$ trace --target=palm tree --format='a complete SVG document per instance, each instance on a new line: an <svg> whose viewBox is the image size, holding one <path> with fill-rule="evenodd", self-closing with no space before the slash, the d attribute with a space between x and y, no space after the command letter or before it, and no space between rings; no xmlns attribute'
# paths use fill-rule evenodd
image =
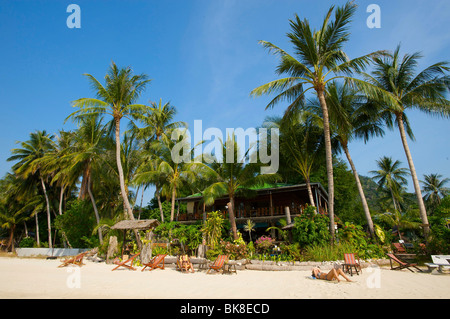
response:
<svg viewBox="0 0 450 319"><path fill-rule="evenodd" d="M244 226L244 231L245 231L249 233L249 238L251 242L252 240L251 234L255 229L255 223L251 220L249 218Z"/></svg>
<svg viewBox="0 0 450 319"><path fill-rule="evenodd" d="M415 109L437 116L446 117L450 116L450 101L445 98L450 86L450 77L445 73L450 70L448 62L437 62L416 74L416 70L421 57L421 53L405 54L401 59L399 45L394 52L381 57L374 57L374 69L371 75L364 74L365 82L358 83L361 89L373 100L378 103L381 110L381 116L391 130L394 124L398 127L410 170L422 220L425 238L429 233L429 227L427 215L411 153L407 141L407 135L414 141L414 137L406 114L406 110ZM377 87L377 92L372 91L373 87Z"/></svg>
<svg viewBox="0 0 450 319"><path fill-rule="evenodd" d="M356 10L357 6L352 2L347 2L343 7L337 7L335 11L333 5L329 8L320 30L312 30L307 19L301 21L297 14L294 20L290 20L291 31L287 35L294 47L295 57L270 42L260 41L263 46L282 57L276 71L280 75L287 73L288 77L272 81L253 90L250 95L257 96L274 92L281 92L267 105L266 109L284 101L290 103L287 109L288 112L302 106L306 92L313 89L317 95L322 110L325 144L329 200L328 205L330 224L331 241L334 242L334 189L331 144L328 107L325 98L325 89L328 82L338 78L347 78L354 71L361 71L368 63L371 57L382 52L376 52L350 60L342 49L344 44L349 40L348 28L350 21ZM334 9L335 13L334 22L329 20ZM341 76L337 74L346 74L346 76Z"/></svg>
<svg viewBox="0 0 450 319"><path fill-rule="evenodd" d="M91 201L96 219L97 225L101 222L96 201L92 189L93 184L92 177L93 171L97 165L105 164L103 156L107 147L107 140L105 127L102 123L102 118L97 114L89 116L85 116L78 119L78 127L73 136L73 144L68 147L67 155L63 156L62 161L70 163L64 173L68 176L77 177L81 176L81 184L78 198L84 200L88 195ZM104 242L100 227L98 232L100 244Z"/></svg>
<svg viewBox="0 0 450 319"><path fill-rule="evenodd" d="M18 225L27 221L42 208L40 201L40 196L36 195L32 195L22 199L20 193L22 186L23 180L12 174L8 173L0 182L0 227L9 230L9 241L7 247L10 251L14 251L14 233Z"/></svg>
<svg viewBox="0 0 450 319"><path fill-rule="evenodd" d="M399 210L398 204L396 199L396 195L401 186L402 185L407 184L406 176L409 174L406 168L400 168L401 162L397 160L394 163L392 159L393 158L384 156L379 160L376 161L379 169L375 171L371 171L368 173L374 174L373 179L378 180L377 182L379 189L385 188L388 189L391 194L395 212Z"/></svg>
<svg viewBox="0 0 450 319"><path fill-rule="evenodd" d="M293 170L304 178L306 183L310 204L317 207L313 197L310 178L313 171L318 165L318 159L323 158L324 146L323 130L317 124L315 117L307 112L292 112L289 116L270 122L272 126L276 126L279 130L280 134L280 152L285 154L288 159L287 163Z"/></svg>
<svg viewBox="0 0 450 319"><path fill-rule="evenodd" d="M428 175L424 175L424 181L420 181L423 185L422 191L425 194L424 199L430 209L436 208L441 202L441 199L449 193L449 189L443 186L450 181L450 179L446 178L442 179L442 175L438 174L430 174Z"/></svg>
<svg viewBox="0 0 450 319"><path fill-rule="evenodd" d="M173 129L184 127L188 127L186 123L181 121L173 122L173 119L176 114L176 108L168 102L162 105L162 100L160 99L159 103L151 102L152 106L145 111L140 118L140 122L144 124L144 128L139 128L136 124L132 125L132 129L138 133L138 136L148 141L159 140L163 137L167 139L169 138L171 133Z"/></svg>
<svg viewBox="0 0 450 319"><path fill-rule="evenodd" d="M229 201L227 205L230 224L234 239L238 239L235 217L235 198L238 196L246 196L254 193L253 187L261 186L268 182L274 182L280 177L276 174L259 174L260 166L256 163L251 163L245 164L243 159L248 156L249 150L241 157L240 151L235 139L235 135L229 136L225 144L221 141L222 149L221 158L217 158L218 154L214 154L214 160L207 165L203 163L192 163L187 167L196 175L205 175L207 180L214 181L203 191L204 201L206 205L212 205L216 199L228 195ZM234 158L230 162L230 156Z"/></svg>
<svg viewBox="0 0 450 319"><path fill-rule="evenodd" d="M105 87L93 76L89 74L85 74L88 78L95 91L97 98L82 98L73 102L73 107L79 107L79 110L71 114L68 118L76 118L94 114L107 114L113 117L113 124L115 128L116 161L119 177L121 193L127 213L129 219L134 220L132 208L129 202L126 190L121 158L120 125L121 119L124 117L132 121L138 119L148 107L144 105L135 103L147 85L150 81L146 74L137 75L133 75L133 70L129 67L119 69L113 61L105 78Z"/></svg>
<svg viewBox="0 0 450 319"><path fill-rule="evenodd" d="M397 228L398 235L400 240L402 239L400 228L413 230L415 229L419 229L420 223L413 221L413 215L406 213L402 213L396 210L393 213L389 212L382 213L375 216L375 218L386 223L391 226Z"/></svg>
<svg viewBox="0 0 450 319"><path fill-rule="evenodd" d="M371 236L374 237L374 227L367 201L354 163L351 157L349 149L349 143L355 138L363 138L366 143L370 137L377 136L383 136L384 132L381 126L381 121L371 103L367 102L366 98L362 95L346 81L342 85L335 82L330 82L327 86L327 94L326 99L330 112L331 126L336 138L343 150L351 167L358 189L369 230ZM316 106L316 114L321 109Z"/></svg>
<svg viewBox="0 0 450 319"><path fill-rule="evenodd" d="M40 160L49 152L53 151L54 147L53 135L48 135L45 130L43 131L37 131L34 133L30 133L30 140L21 143L22 148L11 149L12 156L7 159L9 161L19 160L12 168L15 174L25 179L35 174L40 181L46 202L48 233L48 240L49 248L52 248L51 220L50 209L50 204L45 184L45 180L49 176L45 176L42 170L42 163Z"/></svg>

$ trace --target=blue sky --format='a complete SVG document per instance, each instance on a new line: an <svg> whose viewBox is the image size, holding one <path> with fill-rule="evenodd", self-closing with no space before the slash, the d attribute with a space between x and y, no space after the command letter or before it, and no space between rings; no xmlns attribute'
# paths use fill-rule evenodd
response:
<svg viewBox="0 0 450 319"><path fill-rule="evenodd" d="M153 80L141 97L142 104L157 100L170 101L178 110L177 119L192 125L198 119L203 120L203 128L246 128L260 126L266 116L282 114L286 106L281 104L272 110L264 111L270 97L253 98L248 95L253 88L277 78L274 71L278 61L258 44L258 40L267 40L291 52L291 47L285 35L289 30L289 20L297 13L301 18L307 17L312 25L318 28L330 4L342 4L346 1L280 0L222 0L108 1L80 0L10 1L0 0L0 175L4 175L13 164L6 161L16 141L27 140L30 132L43 129L55 134L61 129L70 130L74 125L63 121L74 110L69 103L77 98L94 96L84 73L89 73L102 80L112 60L120 66L131 66L136 73L146 73ZM351 58L381 49L392 50L401 42L403 53L422 52L424 56L419 67L423 68L438 61L449 60L450 36L448 29L449 1L362 0L355 2L360 6L351 26L351 38L344 49ZM450 178L449 120L430 117L414 110L408 114L417 140L409 143L419 178L424 174L437 173ZM350 151L360 174L365 175L376 168L376 160L385 155L407 164L399 134L395 131L387 131L384 139L374 139L365 144L357 141L350 144ZM66 7L73 2L81 7L81 29L68 29ZM373 2L381 7L381 29L368 29L366 7ZM411 180L408 189L413 190Z"/></svg>

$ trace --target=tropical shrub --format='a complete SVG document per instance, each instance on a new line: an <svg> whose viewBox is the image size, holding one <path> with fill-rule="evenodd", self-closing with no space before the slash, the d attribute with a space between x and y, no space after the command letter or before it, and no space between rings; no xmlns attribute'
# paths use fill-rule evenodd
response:
<svg viewBox="0 0 450 319"><path fill-rule="evenodd" d="M68 201L68 208L63 215L58 215L55 219L55 228L64 232L72 247L77 248L87 248L94 247L89 243L98 243L98 237L91 234L96 224L91 202L89 201L77 200Z"/></svg>
<svg viewBox="0 0 450 319"><path fill-rule="evenodd" d="M36 245L36 241L31 237L25 237L20 241L19 246L21 248L32 248Z"/></svg>
<svg viewBox="0 0 450 319"><path fill-rule="evenodd" d="M247 258L248 252L247 245L244 243L238 243L234 242L234 243L227 241L221 240L220 243L222 255L223 254L229 255L230 260L231 259L242 259Z"/></svg>
<svg viewBox="0 0 450 319"><path fill-rule="evenodd" d="M293 240L301 246L307 246L313 244L319 244L323 245L329 242L330 238L329 227L330 222L328 216L320 214L308 213L305 208L305 212L301 216L294 218L294 226L292 229Z"/></svg>
<svg viewBox="0 0 450 319"><path fill-rule="evenodd" d="M222 236L222 232L224 228L224 220L220 211L208 213L208 217L200 231L205 235L206 243L210 248L214 249L218 246L220 239Z"/></svg>
<svg viewBox="0 0 450 319"><path fill-rule="evenodd" d="M256 247L259 252L264 254L270 252L270 251L274 245L274 242L275 240L268 236L264 236L264 235L260 237L255 241L255 243Z"/></svg>

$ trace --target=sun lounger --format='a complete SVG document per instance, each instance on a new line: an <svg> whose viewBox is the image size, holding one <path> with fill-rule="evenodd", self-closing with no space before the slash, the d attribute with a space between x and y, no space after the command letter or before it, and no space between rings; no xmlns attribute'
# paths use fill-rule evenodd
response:
<svg viewBox="0 0 450 319"><path fill-rule="evenodd" d="M141 254L139 253L136 254L124 261L120 262L116 261L114 263L118 266L111 270L113 271L119 268L119 267L123 267L131 270L135 270L137 269L133 267L133 263L136 258Z"/></svg>
<svg viewBox="0 0 450 319"><path fill-rule="evenodd" d="M343 271L351 274L352 277L353 273L353 267L355 270L357 275L359 275L358 270L362 273L362 271L360 261L358 255L354 253L344 253L344 264L342 265L343 269Z"/></svg>
<svg viewBox="0 0 450 319"><path fill-rule="evenodd" d="M62 259L62 264L61 264L57 267L65 267L69 265L76 265L80 267L84 265L83 260L84 256L89 252L87 251L82 253L81 253L73 257L67 258L63 260Z"/></svg>
<svg viewBox="0 0 450 319"><path fill-rule="evenodd" d="M402 260L395 256L396 255L390 254L388 253L387 255L390 259L391 270L398 270L406 268L412 272L415 272L409 267L412 267L416 269L421 272L423 271L417 267L417 264L413 263L409 263ZM393 261L399 264L399 266L395 267L393 265Z"/></svg>
<svg viewBox="0 0 450 319"><path fill-rule="evenodd" d="M407 252L405 247L400 243L393 243L394 248L396 252L397 253L402 254L406 254Z"/></svg>
<svg viewBox="0 0 450 319"><path fill-rule="evenodd" d="M160 254L156 256L148 263L144 264L144 268L140 271L143 271L148 267L150 271L155 269L158 268L164 270L165 268L164 258L168 255L166 254ZM162 265L160 265L161 263L162 261Z"/></svg>
<svg viewBox="0 0 450 319"><path fill-rule="evenodd" d="M207 273L207 274L212 270L216 270L214 271L219 272L221 269L223 274L223 268L225 263L228 259L228 256L226 255L219 255L213 264L214 265L210 265L208 270Z"/></svg>

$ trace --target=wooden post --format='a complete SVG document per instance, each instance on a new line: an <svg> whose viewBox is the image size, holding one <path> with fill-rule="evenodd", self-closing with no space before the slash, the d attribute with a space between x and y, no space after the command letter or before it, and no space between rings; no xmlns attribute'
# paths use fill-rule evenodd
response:
<svg viewBox="0 0 450 319"><path fill-rule="evenodd" d="M114 255L118 250L118 241L116 236L110 236L109 241L108 249L106 258L106 262L107 264L111 264L112 262L112 258Z"/></svg>
<svg viewBox="0 0 450 319"><path fill-rule="evenodd" d="M290 224L291 222L291 218L289 206L286 206L285 209L287 224Z"/></svg>

